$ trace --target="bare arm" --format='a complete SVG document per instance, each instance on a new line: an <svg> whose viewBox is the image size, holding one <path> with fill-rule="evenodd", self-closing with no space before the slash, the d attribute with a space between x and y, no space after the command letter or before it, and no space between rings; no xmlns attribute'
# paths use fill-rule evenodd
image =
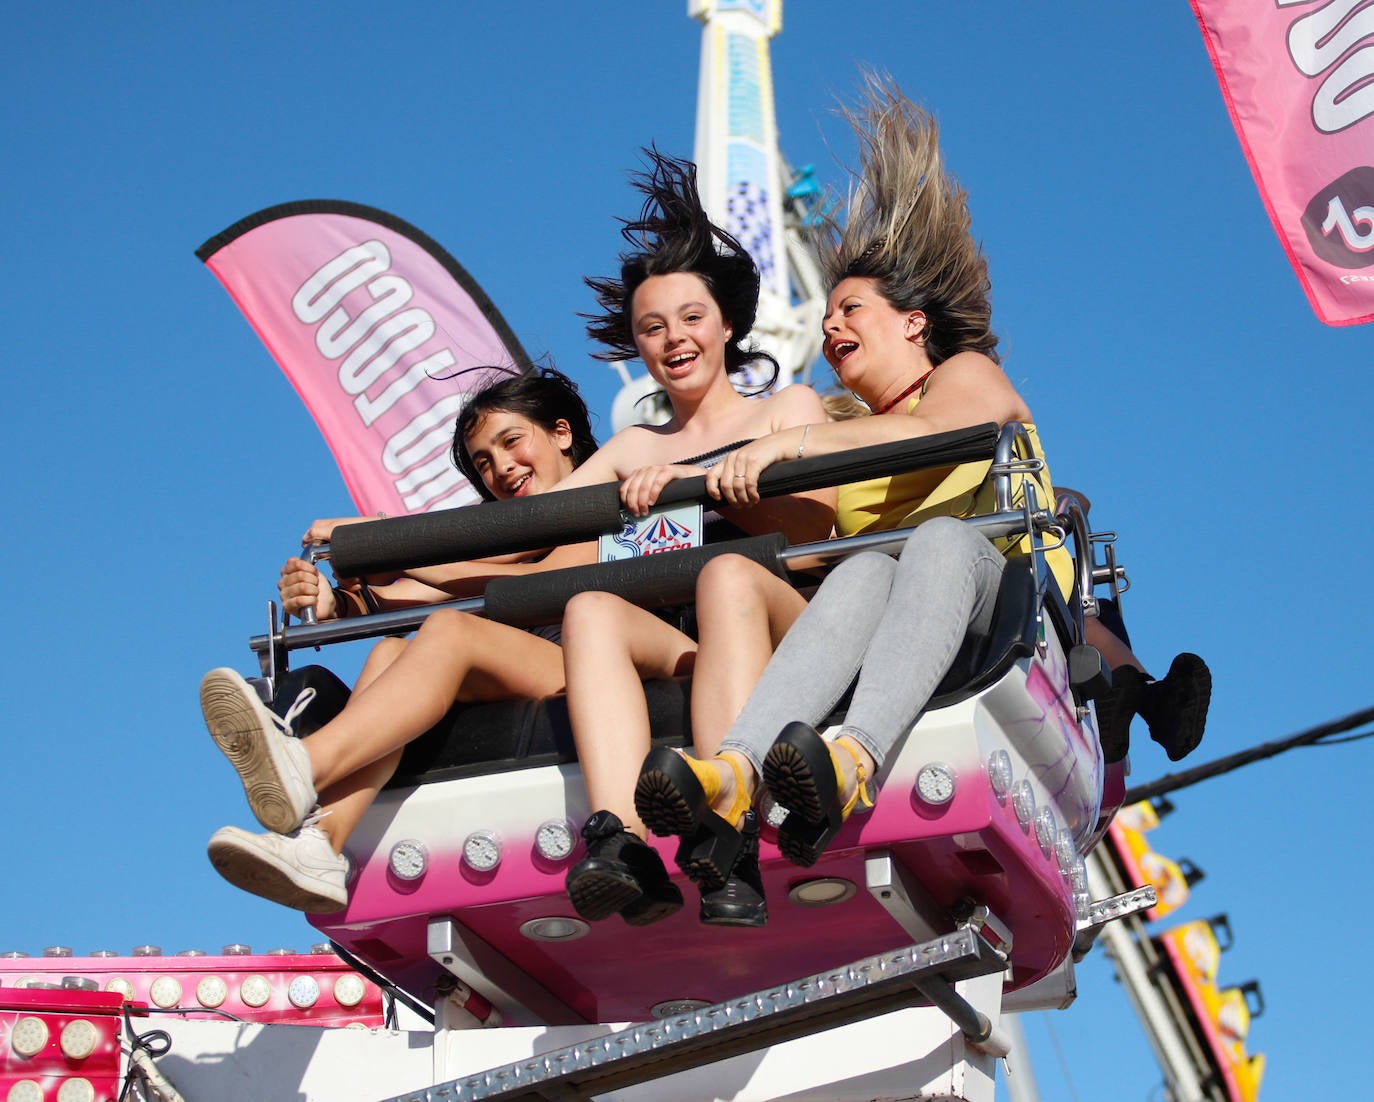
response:
<svg viewBox="0 0 1374 1102"><path fill-rule="evenodd" d="M487 583L496 578L525 576L546 571L589 564L596 561L597 551L594 541L548 549L406 570L405 579L431 587L441 593L440 599L477 596L484 592ZM613 463L606 454L610 446L609 442L549 492L556 493L563 490L618 480Z"/></svg>
<svg viewBox="0 0 1374 1102"><path fill-rule="evenodd" d="M731 502L749 509L723 510L728 519L749 534L783 532L793 544L826 538L831 533L838 491L829 487L808 492L750 502ZM784 430L826 421L826 413L818 396L810 387L794 385L771 397L757 402L757 415L739 429L738 436L768 438ZM641 517L649 512L665 486L674 480L706 474L710 485L710 473L697 466L660 463L637 467L624 475L620 494L627 511ZM642 439L628 438L624 450L630 462L641 460L645 450L655 445Z"/></svg>
<svg viewBox="0 0 1374 1102"><path fill-rule="evenodd" d="M734 503L745 508L722 510L723 514L746 531L755 534L782 531L793 545L827 539L832 533L838 497L837 487L822 488L778 498L744 498ZM792 386L785 389L772 400L773 431L759 441L796 435L797 445L783 458L796 458L802 441L817 431L829 427L824 407L818 395L810 387ZM755 445L747 445L724 457L707 475L707 490L722 501L720 490L723 467L735 474L736 466L730 461ZM733 483L747 485L746 480L732 478ZM752 489L757 490L756 475ZM805 454L812 454L808 445Z"/></svg>
<svg viewBox="0 0 1374 1102"><path fill-rule="evenodd" d="M540 560L520 562L481 560L413 569L406 572L406 580L412 580L443 592L440 600L481 595L490 581L496 578L528 576L546 571L589 564L596 561L596 542L585 542L578 544L556 547Z"/></svg>
<svg viewBox="0 0 1374 1102"><path fill-rule="evenodd" d="M759 473L774 463L797 458L804 445L804 456L826 455L876 444L898 441L991 422L999 425L1011 420L1030 420L1030 412L1000 368L982 354L967 352L949 358L932 376L925 396L911 414L898 412L782 430L733 452L706 476L708 492L733 505L747 505L758 501L757 485Z"/></svg>
<svg viewBox="0 0 1374 1102"><path fill-rule="evenodd" d="M345 593L342 606L335 590L325 582L317 568L305 560L295 557L288 559L282 570L278 585L284 611L289 615L299 615L306 607L314 607L318 620L326 620L362 613L366 608L359 583L353 579L338 579L339 588ZM401 578L389 584L370 587L379 607L385 609L404 608L436 603L452 599L450 594L408 578Z"/></svg>
<svg viewBox="0 0 1374 1102"><path fill-rule="evenodd" d="M380 577L369 588L377 606L384 610L413 608L481 594L491 578L515 576L595 561L595 543L547 551L540 550L408 570L392 576ZM294 556L283 566L278 584L283 608L288 615L299 615L303 609L313 606L320 621L360 614L367 610L358 580L346 578L335 579L345 594L343 603L313 564ZM378 517L319 518L310 525L302 539L303 545L328 542L339 525L372 521Z"/></svg>

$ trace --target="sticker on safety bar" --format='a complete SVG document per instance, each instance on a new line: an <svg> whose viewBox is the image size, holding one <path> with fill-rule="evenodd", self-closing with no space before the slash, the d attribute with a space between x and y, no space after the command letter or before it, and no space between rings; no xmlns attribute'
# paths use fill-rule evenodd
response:
<svg viewBox="0 0 1374 1102"><path fill-rule="evenodd" d="M642 518L628 518L622 531L612 535L604 535L599 539L598 558L600 563L671 551L683 550L702 546L703 511L701 505L683 505L650 514Z"/></svg>

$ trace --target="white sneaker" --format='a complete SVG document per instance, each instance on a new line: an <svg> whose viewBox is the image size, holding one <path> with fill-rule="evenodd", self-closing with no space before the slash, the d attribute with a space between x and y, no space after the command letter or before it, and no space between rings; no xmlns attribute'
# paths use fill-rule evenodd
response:
<svg viewBox="0 0 1374 1102"><path fill-rule="evenodd" d="M241 889L284 906L310 913L327 913L342 910L347 904L348 861L343 855L334 853L327 837L312 818L291 834L252 834L233 826L221 828L209 839L208 854L213 865L227 881Z"/></svg>
<svg viewBox="0 0 1374 1102"><path fill-rule="evenodd" d="M220 668L208 672L201 682L200 697L205 721L214 740L240 775L252 812L264 828L285 835L297 829L317 800L309 757L301 741L291 735L291 723L315 696L315 689L304 689L283 720L270 710L247 681L232 669Z"/></svg>

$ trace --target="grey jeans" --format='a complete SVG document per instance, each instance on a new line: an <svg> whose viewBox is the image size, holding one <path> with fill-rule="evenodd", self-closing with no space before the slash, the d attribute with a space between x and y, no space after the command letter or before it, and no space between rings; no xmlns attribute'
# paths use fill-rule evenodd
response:
<svg viewBox="0 0 1374 1102"><path fill-rule="evenodd" d="M798 720L815 725L828 716L847 688L858 678L843 730L863 746L879 766L915 720L967 641L987 636L1006 559L978 532L954 518L936 517L916 528L897 559L869 551L842 562L827 578L779 646L720 749L743 753L761 774L764 755L787 722Z"/></svg>

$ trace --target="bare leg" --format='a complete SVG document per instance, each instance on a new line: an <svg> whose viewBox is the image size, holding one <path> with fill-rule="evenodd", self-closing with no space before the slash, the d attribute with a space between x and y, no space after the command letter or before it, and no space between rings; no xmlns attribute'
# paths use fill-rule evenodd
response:
<svg viewBox="0 0 1374 1102"><path fill-rule="evenodd" d="M790 584L762 566L740 556L724 555L711 560L702 571L696 588L699 647L692 689L693 738L697 757L704 761L715 755L783 636L806 607L806 601ZM711 806L719 813L732 807L735 796L735 770L722 762L720 768L720 790ZM753 766L744 755L727 751L723 757L734 761L752 792L758 785Z"/></svg>
<svg viewBox="0 0 1374 1102"><path fill-rule="evenodd" d="M434 725L456 701L538 698L563 690L562 654L558 646L530 633L452 610L441 610L431 615L414 639L373 681L354 693L343 713L302 742L310 757L316 789L326 792L367 765L379 762Z"/></svg>
<svg viewBox="0 0 1374 1102"><path fill-rule="evenodd" d="M321 809L325 813L318 824L336 853L341 852L345 843L382 788L390 780L400 760L402 751L398 749L331 785L320 794ZM354 692L360 692L370 685L402 655L408 640L394 638L380 640L371 651L355 685Z"/></svg>
<svg viewBox="0 0 1374 1102"><path fill-rule="evenodd" d="M1123 666L1131 666L1143 672L1147 672L1144 666L1127 645L1108 630L1097 618L1093 617L1084 619L1084 640L1100 652L1108 669L1114 670Z"/></svg>
<svg viewBox="0 0 1374 1102"><path fill-rule="evenodd" d="M677 677L692 672L697 646L689 637L646 611L610 593L588 591L569 600L562 625L569 715L591 809L614 812L628 830L643 838L646 831L634 808L633 793L640 765L650 748L650 723L641 678Z"/></svg>

